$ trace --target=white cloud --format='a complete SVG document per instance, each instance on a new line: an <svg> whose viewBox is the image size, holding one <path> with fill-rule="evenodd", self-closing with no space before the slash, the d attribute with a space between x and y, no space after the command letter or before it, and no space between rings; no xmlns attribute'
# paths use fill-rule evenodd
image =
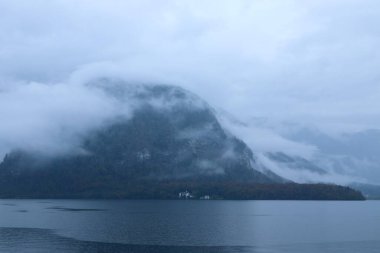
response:
<svg viewBox="0 0 380 253"><path fill-rule="evenodd" d="M0 132L1 141L0 144L0 156L11 149L27 149L48 154L55 154L70 151L77 146L79 137L88 131L102 125L107 119L110 120L117 114L130 115L127 109L122 112L118 103L101 92L102 91L81 85L76 85L68 83L60 84L26 83L22 84L16 84L9 90L0 92L0 113L1 117Z"/></svg>
<svg viewBox="0 0 380 253"><path fill-rule="evenodd" d="M0 134L1 146L18 145L22 142L36 143L47 136L55 136L62 126L79 130L89 122L102 122L114 110L111 100L79 84L95 76L116 76L139 82L162 82L180 85L198 94L212 105L230 112L243 120L258 116L279 120L290 120L316 125L328 132L353 131L370 128L380 128L380 75L378 69L380 62L380 42L379 19L380 3L376 0L324 0L314 1L292 0L205 0L108 0L2 0L0 4L0 114L1 119ZM268 130L258 128L243 133L245 140L258 150L286 149L292 152L306 156L314 152L312 147L289 141ZM67 115L81 119L76 123L66 123Z"/></svg>

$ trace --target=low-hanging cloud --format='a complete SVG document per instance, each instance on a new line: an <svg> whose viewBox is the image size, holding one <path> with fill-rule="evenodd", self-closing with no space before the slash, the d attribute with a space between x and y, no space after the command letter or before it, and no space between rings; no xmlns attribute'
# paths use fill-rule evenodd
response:
<svg viewBox="0 0 380 253"><path fill-rule="evenodd" d="M257 1L245 0L228 1L218 0L170 0L154 1L112 0L108 1L94 0L0 0L0 153L23 146L35 149L66 150L72 148L75 137L90 129L100 125L120 112L120 104L100 90L84 84L96 77L120 78L133 82L165 83L178 85L197 93L213 106L229 112L246 122L256 117L293 121L313 125L330 134L380 128L380 75L378 69L380 62L379 2L375 0L324 0L318 1L284 0ZM317 147L289 140L269 128L252 127L236 129L255 151L284 151L304 157L312 157L316 152Z"/></svg>
<svg viewBox="0 0 380 253"><path fill-rule="evenodd" d="M0 153L1 155L13 149L25 149L46 154L50 154L65 153L77 147L80 137L85 134L90 130L101 126L106 120L110 120L119 114L128 115L130 112L124 106L122 112L118 102L105 94L101 90L82 85L77 85L68 83L62 84L26 83L13 83L12 87L6 90L0 91L0 113L1 117L0 134Z"/></svg>
<svg viewBox="0 0 380 253"><path fill-rule="evenodd" d="M348 131L379 126L379 74L377 70L380 62L378 46L380 38L378 14L380 5L376 0L338 0L306 1L288 0L256 1L180 1L172 0L154 1L150 0L138 1L40 0L34 1L17 0L0 2L0 74L2 78L41 82L62 82L79 69L91 66L104 66L106 62L123 70L125 75L132 79L144 79L154 82L168 82L183 86L199 94L212 104L246 119L255 116L274 117L314 122L330 131Z"/></svg>

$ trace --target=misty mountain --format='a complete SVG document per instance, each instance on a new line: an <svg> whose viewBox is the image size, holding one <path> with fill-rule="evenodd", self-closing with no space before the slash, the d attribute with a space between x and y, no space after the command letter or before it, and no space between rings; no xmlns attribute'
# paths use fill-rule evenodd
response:
<svg viewBox="0 0 380 253"><path fill-rule="evenodd" d="M254 155L244 142L223 129L215 116L212 108L195 95L178 87L162 85L128 85L114 81L102 80L91 84L113 97L124 105L134 109L131 117L119 115L99 128L80 137L79 146L68 154L46 155L42 152L31 151L24 149L15 150L6 155L0 166L0 179L1 187L10 188L46 190L70 192L79 191L89 191L95 187L117 188L126 182L141 180L161 180L188 179L242 181L261 183L283 182L281 178L273 173L265 175L254 168Z"/></svg>
<svg viewBox="0 0 380 253"><path fill-rule="evenodd" d="M313 147L316 149L306 158L302 157L302 149L299 155L289 152L286 148L273 146L272 149L279 151L264 151L256 153L257 158L256 163L274 172L283 177L288 178L295 182L302 183L335 183L347 185L362 192L368 198L380 198L380 187L379 183L376 179L380 172L379 166L380 162L380 131L372 129L358 132L346 133L339 135L329 135L321 131L314 127L305 127L293 122L273 122L265 118L254 118L250 123L244 126L248 128L252 125L276 135L286 141L290 141L298 145L303 145L306 147Z"/></svg>
<svg viewBox="0 0 380 253"><path fill-rule="evenodd" d="M380 130L370 129L354 132L349 132L339 133L335 132L329 133L328 129L322 130L315 125L305 124L288 120L280 121L263 117L256 118L246 121L243 130L239 136L251 136L256 139L264 134L267 138L260 142L255 140L254 144L259 143L261 146L250 145L258 156L260 162L266 164L266 167L283 177L288 178L296 182L302 183L309 182L326 182L342 184L349 184L355 182L374 184L380 184L379 178L380 176ZM288 157L285 159L280 157L284 155Z"/></svg>
<svg viewBox="0 0 380 253"><path fill-rule="evenodd" d="M352 177L351 181L347 184L353 188L361 191L369 199L380 199L380 183L377 179L380 175L380 130L372 129L351 133L346 133L336 137L329 136L319 131L306 128L302 129L293 133L290 137L295 140L314 145L317 147L320 152L319 156L315 156L312 162L318 166L323 166L326 170Z"/></svg>
<svg viewBox="0 0 380 253"><path fill-rule="evenodd" d="M321 175L325 175L328 173L327 172L310 161L304 158L297 156L291 156L281 152L269 152L264 155L268 158L268 159L279 164L279 166L288 168L289 169L301 171L308 171L314 173L316 173Z"/></svg>
<svg viewBox="0 0 380 253"><path fill-rule="evenodd" d="M45 197L54 198L58 197L69 198L75 197L126 198L177 198L178 191L190 189L195 197L210 194L215 198L256 199L363 199L362 194L347 187L318 184L305 185L295 184L271 171L269 167L260 162L260 157L251 150L243 141L232 134L221 125L213 108L194 94L179 87L163 85L133 84L111 79L100 79L87 84L91 89L95 89L114 100L120 108L113 118L106 121L98 127L89 129L86 133L77 134L77 140L70 142L71 150L65 153L23 148L16 149L6 154L0 166L0 197ZM301 163L300 169L307 165L309 169L323 173L301 158L293 158L280 153L267 155L284 165L296 167Z"/></svg>
<svg viewBox="0 0 380 253"><path fill-rule="evenodd" d="M307 128L301 128L288 136L293 140L312 145L318 148L318 154L312 158L312 162L318 166L322 167L326 170L344 175L350 176L357 180L366 181L375 184L379 184L380 182L375 180L380 176L380 130L371 129L363 131L342 134L338 136L330 136L318 130Z"/></svg>
<svg viewBox="0 0 380 253"><path fill-rule="evenodd" d="M354 156L359 158L368 159L378 159L380 152L380 130L372 129L368 129L368 130L350 133L345 133L339 136L335 137L330 136L322 132L315 129L307 128L303 128L293 133L288 135L291 139L302 142L312 144L318 147L321 151L335 155L347 155Z"/></svg>

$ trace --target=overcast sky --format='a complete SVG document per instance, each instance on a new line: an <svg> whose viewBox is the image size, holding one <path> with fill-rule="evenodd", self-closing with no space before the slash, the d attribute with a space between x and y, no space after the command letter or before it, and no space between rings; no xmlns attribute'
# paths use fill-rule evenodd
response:
<svg viewBox="0 0 380 253"><path fill-rule="evenodd" d="M373 128L380 128L380 14L380 2L376 0L266 0L229 1L181 0L177 1L137 0L0 0L0 115L2 122L0 129L0 149L37 141L44 143L44 139L59 135L62 128L82 129L87 125L99 124L111 115L117 105L103 97L95 91L74 85L96 76L121 76L129 80L175 84L187 88L201 96L213 106L224 110L247 122L253 118L264 117L274 121L293 121L298 123L315 125L327 132L335 133ZM260 130L258 134L264 139L295 148L312 152L313 147L298 146Z"/></svg>

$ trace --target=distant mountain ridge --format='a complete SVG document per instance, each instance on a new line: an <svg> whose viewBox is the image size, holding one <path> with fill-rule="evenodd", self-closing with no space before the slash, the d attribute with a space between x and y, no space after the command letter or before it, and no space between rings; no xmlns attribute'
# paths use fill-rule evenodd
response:
<svg viewBox="0 0 380 253"><path fill-rule="evenodd" d="M379 168L380 160L379 146L380 134L380 130L372 129L350 133L346 133L339 135L329 135L320 130L316 127L300 125L294 122L273 122L264 118L255 119L249 124L245 125L248 129L252 123L252 127L257 127L271 131L285 140L291 141L307 147L314 147L315 151L306 158L297 155L284 149L280 151L263 152L256 154L259 156L258 163L263 165L268 169L272 170L279 175L290 179L298 183L314 183L333 182L348 186L361 191L367 198L380 198L380 186L378 178L380 172Z"/></svg>

